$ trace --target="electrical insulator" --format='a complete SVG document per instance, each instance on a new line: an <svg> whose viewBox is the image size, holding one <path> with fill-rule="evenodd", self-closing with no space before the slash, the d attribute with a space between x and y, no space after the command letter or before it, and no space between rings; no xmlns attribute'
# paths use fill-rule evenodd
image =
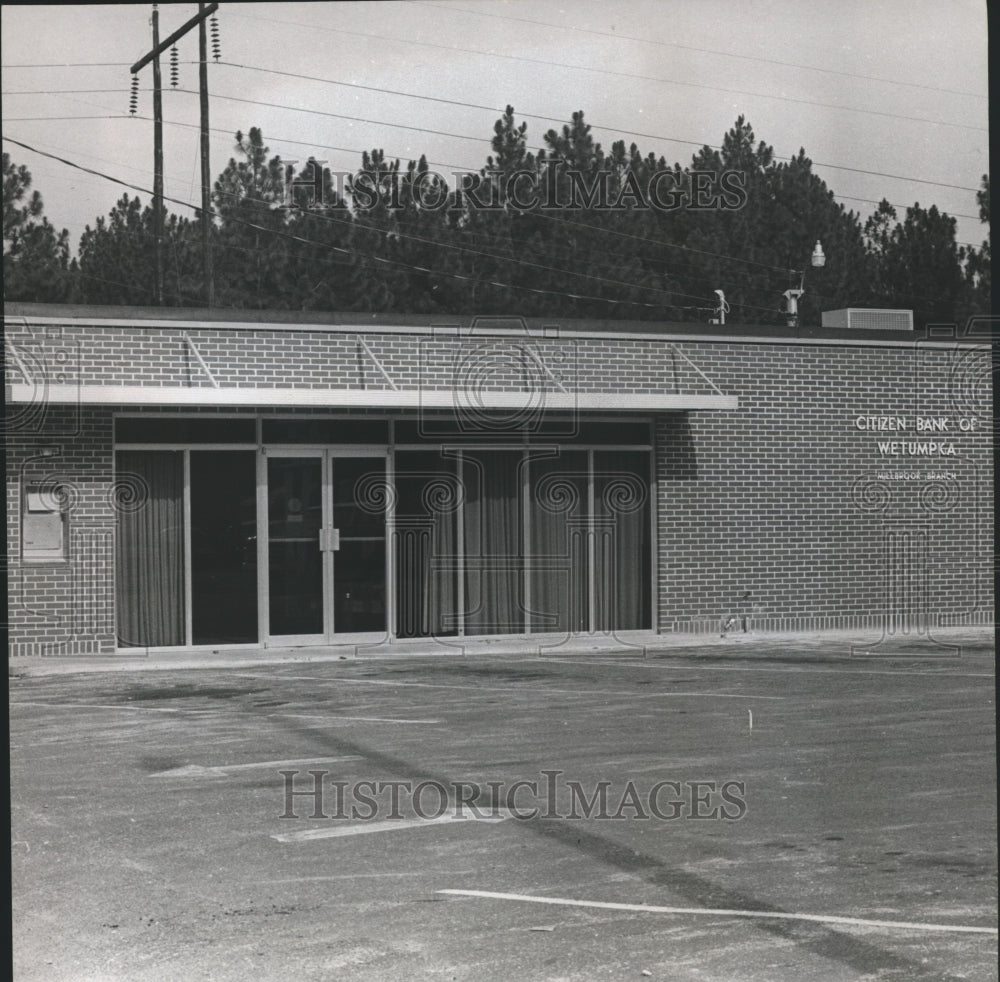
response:
<svg viewBox="0 0 1000 982"><path fill-rule="evenodd" d="M217 16L213 15L210 20L211 41L214 60L219 61L221 54L221 46Z"/></svg>
<svg viewBox="0 0 1000 982"><path fill-rule="evenodd" d="M131 86L129 104L129 110L131 115L135 115L137 111L139 78L136 74L133 74L131 78Z"/></svg>
<svg viewBox="0 0 1000 982"><path fill-rule="evenodd" d="M170 65L171 87L178 87L179 76L178 53L176 45L170 49Z"/></svg>

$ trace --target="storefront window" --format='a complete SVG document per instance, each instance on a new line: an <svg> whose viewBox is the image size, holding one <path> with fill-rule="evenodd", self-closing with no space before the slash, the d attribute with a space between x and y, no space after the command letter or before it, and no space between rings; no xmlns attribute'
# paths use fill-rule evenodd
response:
<svg viewBox="0 0 1000 982"><path fill-rule="evenodd" d="M116 605L119 643L123 646L169 646L185 644L183 489L183 453L178 451L119 451L116 461L116 484L129 492L119 495L117 504L116 571Z"/></svg>
<svg viewBox="0 0 1000 982"><path fill-rule="evenodd" d="M257 599L256 456L254 451L190 451L191 570L192 642L196 644L220 644L253 642L258 640Z"/></svg>
<svg viewBox="0 0 1000 982"><path fill-rule="evenodd" d="M311 644L348 634L376 634L390 629L400 638L606 632L652 628L652 526L649 495L651 454L645 446L615 449L595 441L613 439L615 424L587 421L579 429L596 443L531 440L404 446L389 453L308 444L258 448L119 449L116 482L130 486L118 509L116 585L119 641L122 646L254 644L278 637ZM66 557L65 516L40 492L27 488L25 502L25 559L40 561ZM344 425L342 420L305 420L295 436L322 441ZM648 431L647 423L628 421L622 433L637 439Z"/></svg>

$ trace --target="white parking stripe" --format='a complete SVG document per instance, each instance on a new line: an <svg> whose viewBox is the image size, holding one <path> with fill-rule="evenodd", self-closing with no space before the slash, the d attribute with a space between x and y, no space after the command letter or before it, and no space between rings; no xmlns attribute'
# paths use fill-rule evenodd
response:
<svg viewBox="0 0 1000 982"><path fill-rule="evenodd" d="M372 822L363 822L350 825L336 825L304 830L296 832L271 834L271 838L284 843L292 843L320 839L342 837L452 824L471 821L490 823L498 823L510 817L510 813L503 809L497 809L482 815L465 810L458 812L452 810L440 816L426 818L394 819Z"/></svg>
<svg viewBox="0 0 1000 982"><path fill-rule="evenodd" d="M318 757L288 760L264 761L225 765L207 766L192 764L182 766L151 774L150 777L196 776L227 776L230 772L263 768L298 767L313 764L326 764L364 759L359 755L334 757Z"/></svg>
<svg viewBox="0 0 1000 982"><path fill-rule="evenodd" d="M115 704L58 703L39 701L17 701L10 704L14 708L21 706L42 707L56 709L93 709L114 710L130 712L146 712L172 714L184 714L205 715L217 712L216 710L203 708L159 707L139 705Z"/></svg>
<svg viewBox="0 0 1000 982"><path fill-rule="evenodd" d="M545 687L543 692L525 686L475 685L431 683L385 679L356 679L332 676L327 677L295 676L283 675L277 678L284 680L320 681L350 684L466 690L471 690L483 695L499 691L508 691L535 694L559 694L590 697L596 695L601 697L620 696L632 699L648 699L668 697L690 697L775 700L784 700L783 696L748 695L713 692L668 692L636 693L631 691L594 689L585 688L569 690ZM252 678L259 678L262 676L242 676Z"/></svg>
<svg viewBox="0 0 1000 982"><path fill-rule="evenodd" d="M125 704L58 703L37 701L17 701L10 704L13 709L19 706L32 707L43 707L57 709L102 709L132 712L148 712L172 714L215 715L236 714L236 712L212 708L166 707ZM326 721L371 722L375 723L421 725L439 724L443 721L436 719L419 719L397 718L341 716L325 714L304 714L277 712L263 714L268 718L297 718L320 719ZM243 716L243 711L238 712Z"/></svg>
<svg viewBox="0 0 1000 982"><path fill-rule="evenodd" d="M698 655L684 655L678 652L665 656L639 661L622 659L589 659L585 661L574 660L568 657L558 657L523 659L528 663L547 662L556 664L586 666L598 664L619 667L673 670L683 672L706 671L741 672L771 672L807 674L831 674L897 676L922 676L938 678L994 678L994 673L957 673L946 670L936 671L867 669L862 667L848 669L813 667L807 662L795 663L784 666L768 666L752 664L717 665L697 664ZM862 660L859 656L856 660L845 664L856 665ZM690 659L678 665L674 659ZM887 660L889 656L879 656Z"/></svg>
<svg viewBox="0 0 1000 982"><path fill-rule="evenodd" d="M286 718L297 718L320 719L327 721L351 721L393 724L428 725L441 723L443 721L436 719L417 719L347 716L319 714L283 713L271 713L268 715Z"/></svg>
<svg viewBox="0 0 1000 982"><path fill-rule="evenodd" d="M862 927L875 927L932 932L953 932L998 935L997 928L867 919L831 915L727 909L673 907L593 901L458 889L443 889L436 892L441 894L536 903L550 905L603 909L641 913L682 914L709 916L792 920Z"/></svg>

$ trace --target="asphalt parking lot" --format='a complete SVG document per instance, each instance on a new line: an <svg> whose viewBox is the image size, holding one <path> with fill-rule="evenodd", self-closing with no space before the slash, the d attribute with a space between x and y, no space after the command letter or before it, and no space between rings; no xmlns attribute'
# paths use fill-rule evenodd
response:
<svg viewBox="0 0 1000 982"><path fill-rule="evenodd" d="M427 657L214 668L11 677L13 943L16 982L174 982L178 980L543 980L547 982L644 979L725 982L940 982L997 979L997 887L994 651L981 641L954 658L856 658L838 644L744 649L721 645L641 655Z"/></svg>

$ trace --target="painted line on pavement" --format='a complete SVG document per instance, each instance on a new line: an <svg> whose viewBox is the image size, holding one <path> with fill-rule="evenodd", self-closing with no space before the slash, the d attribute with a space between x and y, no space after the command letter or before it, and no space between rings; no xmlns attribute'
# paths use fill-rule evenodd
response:
<svg viewBox="0 0 1000 982"><path fill-rule="evenodd" d="M463 690L471 690L484 695L499 691L526 692L530 694L543 694L538 690L525 686L473 685L430 683L384 679L352 679L341 677L282 676L273 677L283 680L319 681L352 684ZM567 690L544 687L544 694L552 693L579 696L619 696L631 699L643 699L692 696L697 697L770 700L784 700L783 696L748 695L711 692L682 692L638 693L622 690L604 690L582 689ZM249 678L261 678L264 676L244 675Z"/></svg>
<svg viewBox="0 0 1000 982"><path fill-rule="evenodd" d="M751 695L739 693L705 692L689 692L685 691L669 692L639 693L625 692L617 690L611 691L600 691L596 694L604 696L626 696L629 700L640 699L697 697L714 698L747 699L754 700L783 701L787 698L783 696ZM580 694L589 694L585 690Z"/></svg>
<svg viewBox="0 0 1000 982"><path fill-rule="evenodd" d="M655 669L667 669L678 671L777 672L795 672L801 674L842 674L857 675L942 677L947 678L994 678L994 673L956 673L948 671L914 671L901 669L894 671L857 668L849 671L833 668L813 668L806 663L781 667L774 667L751 665L738 665L726 666L697 664L697 655L685 656L678 653L670 657L690 659L683 664L674 664L664 659L644 659L640 661L627 661L623 658L612 660L589 659L585 661L579 661L564 657L539 658L523 659L527 663L546 662L584 666L599 664L620 667Z"/></svg>
<svg viewBox="0 0 1000 982"><path fill-rule="evenodd" d="M462 889L443 889L435 892L440 894L517 901L551 905L603 909L643 913L706 915L716 917L732 917L792 920L861 927L875 927L933 932L953 932L998 935L997 929L985 927L907 922L800 913L726 909L675 907L578 900L567 898L558 898Z"/></svg>
<svg viewBox="0 0 1000 982"><path fill-rule="evenodd" d="M40 707L59 709L105 709L135 712L154 712L172 714L220 715L237 714L236 711L213 708L177 707L159 707L123 704L58 703L39 701L19 701L10 703L11 706ZM394 724L439 724L443 721L437 719L427 720L372 717L332 716L325 714L302 714L277 712L262 714L269 718L281 717L372 722ZM244 715L244 711L239 711L238 715Z"/></svg>
<svg viewBox="0 0 1000 982"><path fill-rule="evenodd" d="M460 823L472 821L493 824L501 822L510 817L510 813L502 808L485 815L472 814L453 810L442 815L431 818L394 819L343 826L339 825L287 833L272 833L271 838L284 843L290 843L329 838L334 838Z"/></svg>
<svg viewBox="0 0 1000 982"><path fill-rule="evenodd" d="M499 691L524 692L535 694L536 690L527 685L521 686L508 686L483 684L475 685L433 683L385 679L357 679L333 676L326 677L281 675L268 677L273 681L298 680L364 685L403 687L416 687L438 689L473 691L484 696ZM546 688L544 692L573 695L592 695L589 690L569 690ZM242 677L258 679L265 677L257 675L246 675ZM631 695L631 693L620 692L619 695Z"/></svg>
<svg viewBox="0 0 1000 982"><path fill-rule="evenodd" d="M326 764L364 759L359 755L333 757L316 757L300 759L252 762L239 764L208 766L190 764L154 773L149 776L153 777L198 776L225 776L234 771L295 766L302 766L310 764Z"/></svg>
<svg viewBox="0 0 1000 982"><path fill-rule="evenodd" d="M330 721L342 720L394 724L425 725L440 724L444 721L436 719L411 719L351 716L333 716L325 714L313 714L283 713L279 712L268 715L277 717L319 719Z"/></svg>
<svg viewBox="0 0 1000 982"><path fill-rule="evenodd" d="M410 871L398 871L379 873L353 873L295 877L273 878L259 879L253 882L271 884L292 884L308 882L321 882L366 879L379 879L427 876L423 870L414 870Z"/></svg>
<svg viewBox="0 0 1000 982"><path fill-rule="evenodd" d="M156 712L170 714L219 714L218 710L207 708L183 708L159 707L117 704L56 703L40 701L19 701L9 704L13 707L20 706L43 707L57 709L103 709L136 712Z"/></svg>

